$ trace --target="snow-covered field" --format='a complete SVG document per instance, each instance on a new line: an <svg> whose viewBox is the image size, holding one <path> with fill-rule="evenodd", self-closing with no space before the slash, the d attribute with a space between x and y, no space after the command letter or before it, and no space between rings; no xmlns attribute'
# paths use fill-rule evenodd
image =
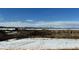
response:
<svg viewBox="0 0 79 59"><path fill-rule="evenodd" d="M32 49L37 50L42 49L46 49L44 50L49 49L79 49L79 39L60 39L52 38L54 39L50 38L26 38L24 39L17 40L15 39L11 39L8 41L1 41L0 44L0 49L13 49L11 50L18 49L22 49L20 50L25 49L25 50Z"/></svg>

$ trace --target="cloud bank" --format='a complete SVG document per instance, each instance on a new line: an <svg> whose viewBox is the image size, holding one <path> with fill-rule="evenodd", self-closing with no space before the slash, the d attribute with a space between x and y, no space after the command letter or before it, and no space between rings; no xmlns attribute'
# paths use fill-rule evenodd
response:
<svg viewBox="0 0 79 59"><path fill-rule="evenodd" d="M71 21L73 22L69 21L56 21L52 22L48 21L42 21L34 22L30 22L24 21L26 22L19 21L15 21L17 22L0 22L0 26L15 27L48 27L61 28L67 28L65 27L69 28L70 27L79 28L79 22L77 21Z"/></svg>

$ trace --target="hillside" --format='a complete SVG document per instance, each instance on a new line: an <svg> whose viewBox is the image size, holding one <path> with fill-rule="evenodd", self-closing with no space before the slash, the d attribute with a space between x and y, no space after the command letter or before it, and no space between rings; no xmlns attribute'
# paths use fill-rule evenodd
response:
<svg viewBox="0 0 79 59"><path fill-rule="evenodd" d="M0 41L2 41L14 38L18 39L25 38L62 38L75 39L79 39L79 30L48 30L42 29L44 30L14 30L16 31L12 30L7 31L3 30L0 30Z"/></svg>

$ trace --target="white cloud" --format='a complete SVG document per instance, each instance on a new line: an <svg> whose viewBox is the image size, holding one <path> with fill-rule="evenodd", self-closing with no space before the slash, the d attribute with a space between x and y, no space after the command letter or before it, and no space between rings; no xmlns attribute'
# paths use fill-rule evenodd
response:
<svg viewBox="0 0 79 59"><path fill-rule="evenodd" d="M14 26L12 27L16 26L14 27L20 27L31 26L29 23L25 22L15 21L17 22L2 22L1 21L0 26Z"/></svg>
<svg viewBox="0 0 79 59"><path fill-rule="evenodd" d="M34 20L28 19L24 21L28 22L32 22Z"/></svg>

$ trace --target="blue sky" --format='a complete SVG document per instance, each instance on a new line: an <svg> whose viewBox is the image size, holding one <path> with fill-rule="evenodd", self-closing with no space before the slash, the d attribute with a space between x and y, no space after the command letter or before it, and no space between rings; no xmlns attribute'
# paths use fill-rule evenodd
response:
<svg viewBox="0 0 79 59"><path fill-rule="evenodd" d="M79 21L79 8L74 9L76 8L69 8L71 9L67 8L29 8L31 9L27 8L16 8L18 9L14 8L5 8L1 9L0 7L0 21Z"/></svg>
<svg viewBox="0 0 79 59"><path fill-rule="evenodd" d="M0 26L62 26L60 25L65 26L65 25L68 26L70 25L71 26L75 25L73 26L79 26L79 8L0 8Z"/></svg>

